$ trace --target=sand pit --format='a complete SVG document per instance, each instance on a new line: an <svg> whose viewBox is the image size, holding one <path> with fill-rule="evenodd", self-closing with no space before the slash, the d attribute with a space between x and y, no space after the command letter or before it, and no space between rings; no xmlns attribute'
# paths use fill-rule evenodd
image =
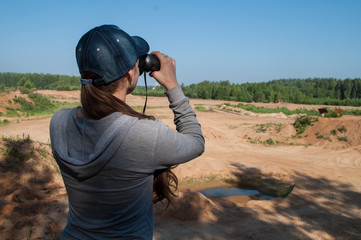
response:
<svg viewBox="0 0 361 240"><path fill-rule="evenodd" d="M181 184L179 196L176 202L176 208L171 207L165 212L162 205L155 206L155 228L154 239L343 239L361 239L361 117L344 116L336 119L322 118L298 137L293 126L294 116L236 113L223 112L216 107L226 101L190 100L192 106L202 106L214 112L196 112L206 139L206 151L200 158L177 167L176 172ZM49 146L41 143L48 143L49 119L40 119L11 124L0 128L0 135L22 138L28 135L34 142L27 146L36 153L19 169L14 166L6 150L9 145L9 140L2 140L0 164L1 174L0 239L55 239L66 222L67 200L61 179L55 168L44 169L49 163ZM231 199L215 197L206 198L195 190L212 186L258 182L262 180L269 184L277 182L289 182L294 184L293 191L285 198L278 197L272 200L255 200L248 198L238 202ZM173 127L172 116L165 98L152 98L148 99L147 113L155 116ZM46 94L66 99L68 95L73 101L79 92L66 93L54 91ZM129 96L128 101L131 106L143 106L145 98L137 96ZM343 132L339 130L344 125L348 130ZM341 137L347 137L347 141L338 140ZM275 144L266 144L270 138ZM43 148L47 149L47 154L41 152ZM35 176L39 176L40 181L35 181ZM330 132L336 128L336 135Z"/></svg>

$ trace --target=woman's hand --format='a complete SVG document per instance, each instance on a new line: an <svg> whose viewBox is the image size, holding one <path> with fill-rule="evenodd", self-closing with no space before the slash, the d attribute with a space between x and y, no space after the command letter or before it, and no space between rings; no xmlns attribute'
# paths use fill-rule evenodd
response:
<svg viewBox="0 0 361 240"><path fill-rule="evenodd" d="M168 90L173 88L177 86L178 84L176 76L176 67L175 60L172 58L158 51L155 51L150 54L157 56L160 62L160 69L161 70L150 73L150 76L156 79L158 83L165 87Z"/></svg>

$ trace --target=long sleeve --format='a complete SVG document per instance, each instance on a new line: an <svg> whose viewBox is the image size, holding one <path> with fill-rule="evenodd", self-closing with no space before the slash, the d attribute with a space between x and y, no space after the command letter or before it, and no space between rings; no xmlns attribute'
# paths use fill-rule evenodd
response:
<svg viewBox="0 0 361 240"><path fill-rule="evenodd" d="M189 103L189 99L183 95L180 85L167 91L166 94L170 103L169 107L171 108L174 114L174 122L176 126L177 133L165 125L159 123L156 139L156 141L153 158L154 162L154 168L157 169L183 163L193 159L201 155L204 151L205 141L201 130L201 126L197 120L196 115Z"/></svg>

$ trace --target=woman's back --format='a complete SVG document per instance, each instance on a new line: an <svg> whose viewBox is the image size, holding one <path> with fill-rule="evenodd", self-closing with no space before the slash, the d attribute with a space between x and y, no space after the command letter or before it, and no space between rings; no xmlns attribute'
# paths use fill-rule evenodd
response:
<svg viewBox="0 0 361 240"><path fill-rule="evenodd" d="M179 134L156 120L139 119L119 113L114 113L99 120L93 120L78 116L79 108L61 110L54 115L50 128L54 155L60 167L69 198L69 222L63 233L63 238L72 236L81 239L122 238L130 236L140 239L151 239L153 232L153 208L152 199L154 171L185 162L201 154L204 149L204 139L194 113L180 89L180 86L168 92L173 108L177 113L175 120L178 129L187 133Z"/></svg>

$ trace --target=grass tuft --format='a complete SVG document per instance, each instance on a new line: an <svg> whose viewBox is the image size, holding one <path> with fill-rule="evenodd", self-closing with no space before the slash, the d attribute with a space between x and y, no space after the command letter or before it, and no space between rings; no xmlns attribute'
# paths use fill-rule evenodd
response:
<svg viewBox="0 0 361 240"><path fill-rule="evenodd" d="M202 112L214 112L214 110L210 109L206 109L205 107L200 104L198 104L195 106L195 110Z"/></svg>

